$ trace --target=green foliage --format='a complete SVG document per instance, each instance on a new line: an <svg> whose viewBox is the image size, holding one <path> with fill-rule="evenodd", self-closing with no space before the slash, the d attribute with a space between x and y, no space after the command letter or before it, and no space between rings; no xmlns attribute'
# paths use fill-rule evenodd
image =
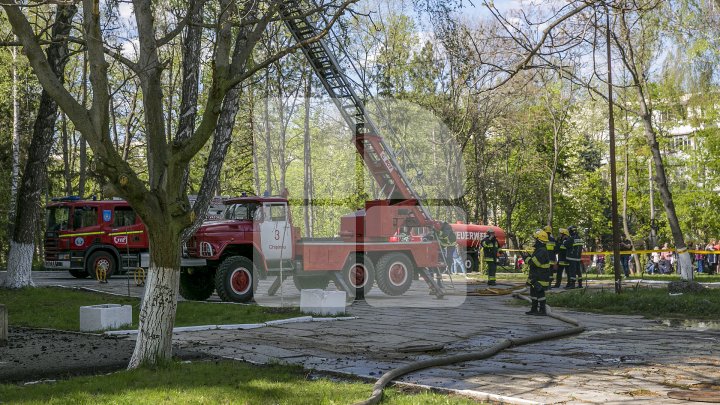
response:
<svg viewBox="0 0 720 405"><path fill-rule="evenodd" d="M299 367L274 365L270 366L255 366L239 362L216 361L185 364L176 363L160 369L141 369L91 377L79 377L48 384L39 384L28 386L0 385L0 397L5 401L17 404L73 404L82 403L105 404L133 404L142 403L165 404L328 404L344 404L358 402L368 397L372 390L372 384L356 382L341 382L324 378L313 378ZM475 404L475 401L433 393L407 394L389 388L385 393L383 404Z"/></svg>

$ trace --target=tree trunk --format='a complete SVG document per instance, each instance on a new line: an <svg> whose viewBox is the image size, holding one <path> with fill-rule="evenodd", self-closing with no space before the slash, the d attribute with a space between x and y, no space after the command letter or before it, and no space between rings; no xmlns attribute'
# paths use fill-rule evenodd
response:
<svg viewBox="0 0 720 405"><path fill-rule="evenodd" d="M551 172L549 184L548 189L548 216L547 225L552 227L553 223L554 203L554 190L557 173L559 154L559 147L560 149L559 140L560 128L556 126L553 132L553 167Z"/></svg>
<svg viewBox="0 0 720 405"><path fill-rule="evenodd" d="M34 285L32 278L32 263L35 241L34 236L40 220L42 190L45 188L48 161L54 138L54 133L57 116L57 105L47 92L43 90L41 97L25 168L18 195L14 230L10 246L5 286L9 288L21 288ZM67 37L70 31L72 19L77 10L76 5L58 6L52 32L53 43L47 48L47 57L53 71L62 83L68 54Z"/></svg>
<svg viewBox="0 0 720 405"><path fill-rule="evenodd" d="M312 76L307 73L307 80L305 88L304 113L304 192L304 202L303 206L304 218L304 233L305 237L312 237L313 233L312 226L312 208L311 201L313 197L312 184L312 167L310 117L310 98L312 94Z"/></svg>
<svg viewBox="0 0 720 405"><path fill-rule="evenodd" d="M681 278L685 280L693 280L692 260L688 251L677 216L672 195L668 186L666 174L658 141L652 122L651 114L646 103L644 95L641 87L636 85L642 120L646 137L651 150L655 169L655 175L654 180L658 187L671 231L676 249L678 253L678 262L681 272Z"/></svg>
<svg viewBox="0 0 720 405"><path fill-rule="evenodd" d="M18 96L18 90L17 47L12 47L12 87L13 109L12 148L12 162L10 184L10 197L8 213L8 235L12 235L14 231L15 217L15 209L18 192L18 184L20 160L20 104Z"/></svg>
<svg viewBox="0 0 720 405"><path fill-rule="evenodd" d="M279 176L278 193L283 194L285 189L287 167L286 152L286 135L285 116L286 116L284 95L282 89L282 84L278 83L278 105L280 137L278 144L278 150ZM282 80L280 74L278 76L278 80Z"/></svg>
<svg viewBox="0 0 720 405"><path fill-rule="evenodd" d="M266 87L264 105L264 115L265 137L265 172L266 177L265 182L265 188L264 193L272 194L272 182L271 139L270 121L269 114L270 114L269 109L270 104L269 102L270 94L269 71L266 75Z"/></svg>
<svg viewBox="0 0 720 405"><path fill-rule="evenodd" d="M251 135L252 145L253 169L253 175L255 192L259 195L261 195L262 191L260 183L259 170L258 147L257 148L255 125L255 95L253 90L249 88L249 127Z"/></svg>
<svg viewBox="0 0 720 405"><path fill-rule="evenodd" d="M145 288L145 293L140 310L138 335L134 351L127 369L133 369L146 364L157 365L169 361L172 357L172 331L175 320L179 287L180 271L180 234L164 229L159 223L148 227L151 261Z"/></svg>
<svg viewBox="0 0 720 405"><path fill-rule="evenodd" d="M624 161L625 169L623 181L623 188L622 205L623 203L622 213L623 231L626 239L630 241L632 250L635 250L635 243L632 238L629 229L627 213L628 205L629 181L629 134L625 140L625 150ZM640 269L640 261L638 255L634 254L633 256L635 265L635 269Z"/></svg>
<svg viewBox="0 0 720 405"><path fill-rule="evenodd" d="M63 173L65 184L65 195L72 195L72 179L71 175L70 152L69 140L67 128L67 118L65 114L62 114L61 133L61 137L63 160Z"/></svg>
<svg viewBox="0 0 720 405"><path fill-rule="evenodd" d="M652 122L652 114L647 102L644 86L646 76L639 68L635 58L635 53L630 36L630 31L624 14L621 14L620 21L623 35L626 43L622 56L622 60L632 78L639 106L639 114L647 141L651 151L656 171L654 179L658 187L678 255L678 265L680 266L682 280L693 280L692 260L688 251L677 216L674 204L668 183L656 132Z"/></svg>
<svg viewBox="0 0 720 405"><path fill-rule="evenodd" d="M84 136L81 136L80 140L79 155L79 170L78 191L78 195L84 198L85 196L86 179L87 171L87 142ZM85 108L87 104L88 89L87 88L88 77L87 70L87 54L85 53L83 58L82 85L82 104Z"/></svg>

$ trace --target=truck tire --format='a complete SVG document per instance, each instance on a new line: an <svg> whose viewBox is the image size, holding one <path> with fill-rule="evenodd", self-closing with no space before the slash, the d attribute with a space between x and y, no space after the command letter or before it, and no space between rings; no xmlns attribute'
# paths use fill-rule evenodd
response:
<svg viewBox="0 0 720 405"><path fill-rule="evenodd" d="M206 268L182 268L180 276L180 294L184 299L194 301L205 301L212 295L215 290L215 285L214 274Z"/></svg>
<svg viewBox="0 0 720 405"><path fill-rule="evenodd" d="M465 259L464 264L466 272L466 273L477 272L479 271L478 258L477 252L469 252L465 254Z"/></svg>
<svg viewBox="0 0 720 405"><path fill-rule="evenodd" d="M414 269L410 260L404 253L390 253L381 257L378 261L376 267L376 282L381 291L387 295L394 296L398 296L404 294L410 287L412 283Z"/></svg>
<svg viewBox="0 0 720 405"><path fill-rule="evenodd" d="M242 256L231 256L224 260L219 266L215 276L215 288L218 295L222 301L240 302L244 303L252 300L258 283L258 274L252 261L246 257Z"/></svg>
<svg viewBox="0 0 720 405"><path fill-rule="evenodd" d="M69 273L74 277L80 279L84 279L88 277L89 277L89 273L86 270L82 269L69 269Z"/></svg>
<svg viewBox="0 0 720 405"><path fill-rule="evenodd" d="M293 282L295 286L298 290L309 289L326 289L330 281L328 275L314 276L299 276L295 275L293 278Z"/></svg>
<svg viewBox="0 0 720 405"><path fill-rule="evenodd" d="M349 255L342 271L342 276L343 280L348 287L355 289L355 297L362 300L366 294L370 292L373 286L375 277L375 267L369 257L367 257L363 254L357 253Z"/></svg>
<svg viewBox="0 0 720 405"><path fill-rule="evenodd" d="M98 267L105 268L106 270L106 279L109 279L117 270L117 263L113 254L107 251L96 251L90 255L86 263L86 271L92 279L97 279L97 275L96 271Z"/></svg>

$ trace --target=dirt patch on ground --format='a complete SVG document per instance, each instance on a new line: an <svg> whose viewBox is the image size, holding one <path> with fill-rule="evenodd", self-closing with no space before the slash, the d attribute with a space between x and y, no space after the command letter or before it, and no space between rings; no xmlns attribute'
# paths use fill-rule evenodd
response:
<svg viewBox="0 0 720 405"><path fill-rule="evenodd" d="M89 375L121 370L126 368L133 351L135 342L124 338L108 337L100 335L10 327L8 344L0 349L0 383L36 381L42 379L56 379L79 375ZM207 355L185 350L176 350L174 354L180 359L189 360L208 358Z"/></svg>

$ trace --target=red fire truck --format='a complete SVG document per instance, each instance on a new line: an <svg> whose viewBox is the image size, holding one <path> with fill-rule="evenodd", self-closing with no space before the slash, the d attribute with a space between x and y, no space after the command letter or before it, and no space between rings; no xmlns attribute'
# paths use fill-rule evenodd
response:
<svg viewBox="0 0 720 405"><path fill-rule="evenodd" d="M297 288L325 288L331 280L339 287L358 297L364 296L376 284L383 293L393 296L401 295L409 289L417 275L434 287L436 295L442 296L442 289L435 284L430 270L446 266L437 238L440 232L434 226L417 220L417 201L407 200L393 204L387 200L367 201L364 209L342 217L338 238L301 238L298 228L293 226L287 198L278 197L240 197L226 201L225 220L205 223L188 242L187 250L190 257L207 260L207 266L181 270L181 293L185 299L205 300L215 291L225 301L247 302L253 298L258 280L271 276L277 276L268 293L272 296L286 277L292 276ZM458 236L457 243L469 252L468 260L477 262L477 246L488 226L454 224L453 229ZM499 228L493 227L499 235L504 242L504 233Z"/></svg>
<svg viewBox="0 0 720 405"><path fill-rule="evenodd" d="M229 200L224 221L204 224L186 246L190 257L207 260L207 267L182 270L180 292L187 299L207 299L215 289L222 300L244 302L253 298L258 279L273 275L278 275L268 292L271 296L277 291L286 275L292 275L297 288L324 288L332 279L337 286L352 295L363 296L375 284L387 295L401 295L407 291L415 277L422 277L439 298L445 293L432 274L448 262L438 241L454 231L468 237L459 241L470 254L469 262L477 262L477 248L483 229L473 229L471 225L456 224L455 228L445 227L433 219L396 159L395 155L367 114L365 107L325 41L310 42L319 32L301 8L299 2L283 2L282 11L287 27L299 44L318 78L354 134L352 141L385 199L366 201L365 208L342 218L337 239L300 238L298 229L292 225L287 198L278 197L243 197Z"/></svg>
<svg viewBox="0 0 720 405"><path fill-rule="evenodd" d="M44 240L45 262L45 269L60 269L67 270L76 278L95 277L97 267L105 270L108 277L114 274L121 274L139 267L146 269L149 265L148 239L145 227L139 217L125 200L86 200L79 197L65 197L55 199L47 207L47 226ZM204 260L182 258L182 265L186 267L201 266L205 264ZM214 202L208 215L211 218L218 218L218 212L222 212L224 207L218 202Z"/></svg>

